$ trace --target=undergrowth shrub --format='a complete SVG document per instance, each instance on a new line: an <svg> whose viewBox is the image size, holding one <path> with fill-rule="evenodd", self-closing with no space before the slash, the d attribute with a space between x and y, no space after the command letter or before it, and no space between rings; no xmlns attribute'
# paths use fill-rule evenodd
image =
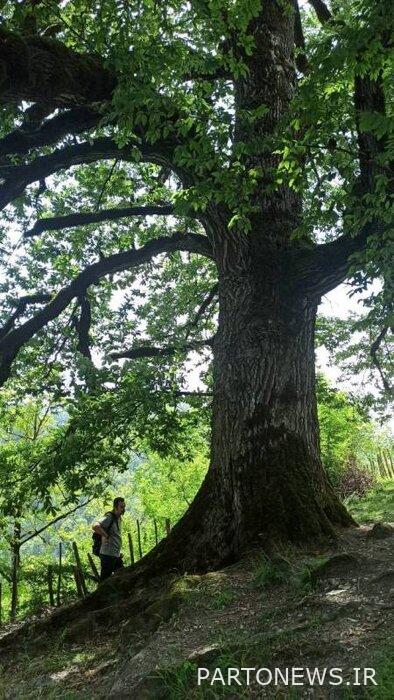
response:
<svg viewBox="0 0 394 700"><path fill-rule="evenodd" d="M291 565L283 556L275 555L271 558L264 554L263 553L255 570L254 584L263 589L268 586L281 584L287 581L291 572Z"/></svg>
<svg viewBox="0 0 394 700"><path fill-rule="evenodd" d="M339 478L339 482L337 488L341 498L346 498L352 495L356 496L360 498L364 497L369 490L372 489L376 481L371 473L361 469L354 464L351 464L341 475Z"/></svg>

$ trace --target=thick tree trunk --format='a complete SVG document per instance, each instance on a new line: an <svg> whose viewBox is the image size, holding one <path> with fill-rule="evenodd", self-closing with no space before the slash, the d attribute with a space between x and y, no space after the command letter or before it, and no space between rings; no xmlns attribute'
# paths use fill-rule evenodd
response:
<svg viewBox="0 0 394 700"><path fill-rule="evenodd" d="M235 556L249 544L259 538L267 544L289 541L300 542L333 535L332 523L349 524L349 519L333 493L324 475L319 454L319 441L315 389L314 348L314 330L317 302L300 297L288 299L280 271L272 261L268 270L266 265L244 277L228 276L223 279L221 287L221 319L215 354L215 402L212 443L212 468L217 484L217 497L225 513L231 514L225 526L224 548L228 548L230 557Z"/></svg>
<svg viewBox="0 0 394 700"><path fill-rule="evenodd" d="M150 571L168 569L199 571L217 567L235 560L248 547L258 544L269 550L288 542L299 543L327 541L335 536L334 525L348 526L354 523L333 491L326 477L320 460L318 423L315 391L314 334L317 301L300 296L291 297L286 284L286 276L273 252L265 258L254 251L247 264L227 266L221 273L219 285L220 303L219 327L214 344L214 397L212 429L211 464L204 483L187 513L175 526L169 536L142 561Z"/></svg>

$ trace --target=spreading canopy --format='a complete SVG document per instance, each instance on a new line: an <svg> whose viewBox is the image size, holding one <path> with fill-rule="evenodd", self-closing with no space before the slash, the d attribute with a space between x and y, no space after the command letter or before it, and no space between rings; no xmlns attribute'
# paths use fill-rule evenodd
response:
<svg viewBox="0 0 394 700"><path fill-rule="evenodd" d="M374 294L375 354L381 352L390 324L390 173L392 137L388 109L392 88L390 84L389 3L358 0L327 4L317 0L281 3L294 26L293 53L297 68L290 109L278 118L257 94L245 108L240 97L254 61L264 69L264 34L259 35L260 0L207 1L152 3L80 0L59 3L54 0L3 2L0 35L0 94L3 106L0 127L0 184L2 272L1 285L0 378L3 383L12 375L26 387L67 393L74 382L92 382L93 365L101 364L100 380L109 383L117 380L124 358L155 364L159 356L161 371L171 373L176 359L183 361L189 351L208 351L215 331L217 308L217 263L227 242L218 236L216 222L225 220L228 239L242 241L259 220L264 192L293 193L295 205L291 239L280 243L291 296L302 285L307 295L318 298L349 277L357 289L365 289L373 278L379 278L382 287ZM276 265L276 233L273 225L267 253ZM178 389L182 381L182 362L172 376ZM276 75L266 77L280 83L281 64Z"/></svg>

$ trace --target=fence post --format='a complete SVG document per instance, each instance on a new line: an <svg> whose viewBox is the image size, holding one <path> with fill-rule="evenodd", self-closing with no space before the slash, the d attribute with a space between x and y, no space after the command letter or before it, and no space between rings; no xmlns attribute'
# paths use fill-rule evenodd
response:
<svg viewBox="0 0 394 700"><path fill-rule="evenodd" d="M381 477L385 478L385 471L381 456L379 449L376 454L378 463L379 471Z"/></svg>
<svg viewBox="0 0 394 700"><path fill-rule="evenodd" d="M81 582L80 572L77 566L73 565L72 568L75 581L77 590L77 594L80 598L84 598L84 594Z"/></svg>
<svg viewBox="0 0 394 700"><path fill-rule="evenodd" d="M18 605L18 584L20 564L20 550L21 528L20 522L16 521L14 524L14 536L11 547L12 555L12 566L11 589L11 603L10 618L13 622L16 617Z"/></svg>
<svg viewBox="0 0 394 700"><path fill-rule="evenodd" d="M385 467L386 473L388 478L392 478L394 475L392 468L392 462L390 452L388 449L382 449L382 458L385 465Z"/></svg>
<svg viewBox="0 0 394 700"><path fill-rule="evenodd" d="M100 578L97 568L93 559L89 552L88 554L88 560L92 571L97 581L101 580L100 579Z"/></svg>
<svg viewBox="0 0 394 700"><path fill-rule="evenodd" d="M76 542L72 542L72 545L76 562L76 565L79 572L79 577L82 590L85 596L86 594L87 596L87 589L86 582L84 576L80 557L78 549Z"/></svg>
<svg viewBox="0 0 394 700"><path fill-rule="evenodd" d="M373 459L374 458L368 457L367 457L370 467L371 474L375 476L377 471L376 464Z"/></svg>
<svg viewBox="0 0 394 700"><path fill-rule="evenodd" d="M171 523L169 518L166 518L165 521L166 532L167 536L170 534L171 528Z"/></svg>
<svg viewBox="0 0 394 700"><path fill-rule="evenodd" d="M383 451L380 447L378 450L378 460L379 460L381 476L385 479L387 475L386 466L384 459L384 455Z"/></svg>
<svg viewBox="0 0 394 700"><path fill-rule="evenodd" d="M141 538L140 523L138 519L136 520L137 528L137 536L138 542L139 556L141 559L143 555L142 551Z"/></svg>
<svg viewBox="0 0 394 700"><path fill-rule="evenodd" d="M387 453L388 461L390 465L390 469L391 477L394 478L394 466L392 456L390 449L387 449Z"/></svg>
<svg viewBox="0 0 394 700"><path fill-rule="evenodd" d="M135 560L134 555L134 551L132 539L130 532L128 534L128 541L130 556L131 564L134 564Z"/></svg>
<svg viewBox="0 0 394 700"><path fill-rule="evenodd" d="M62 542L59 542L59 557L58 576L57 583L56 600L56 604L59 608L60 607L61 603L61 588L62 566Z"/></svg>
<svg viewBox="0 0 394 700"><path fill-rule="evenodd" d="M156 546L158 543L158 532L156 519L153 519L154 526L155 542Z"/></svg>
<svg viewBox="0 0 394 700"><path fill-rule="evenodd" d="M52 575L53 571L52 569L52 565L48 565L47 570L47 578L48 588L49 598L49 602L52 607L56 606L55 605L53 586L53 580Z"/></svg>

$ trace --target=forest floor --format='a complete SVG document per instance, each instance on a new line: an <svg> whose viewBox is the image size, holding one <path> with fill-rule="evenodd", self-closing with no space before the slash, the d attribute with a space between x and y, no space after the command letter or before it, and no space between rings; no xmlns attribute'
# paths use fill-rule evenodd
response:
<svg viewBox="0 0 394 700"><path fill-rule="evenodd" d="M48 698L77 699L131 698L135 700L175 700L207 698L302 698L329 699L372 698L392 700L394 694L394 528L387 524L394 514L394 486L392 482L380 486L363 501L353 503L353 513L363 524L358 528L341 531L336 545L319 550L291 548L268 559L262 552L254 550L239 563L217 572L199 576L168 577L144 589L146 605L142 613L131 617L122 605L115 616L112 608L101 610L99 617L82 618L78 623L60 631L48 627L45 635L21 634L12 642L12 632L4 628L0 648L0 699ZM311 674L316 668L322 675L327 668L324 686L309 683L307 668ZM300 685L285 685L283 680L293 667L297 669L294 680ZM373 669L375 685L370 670L367 685L363 685L365 668ZM210 676L198 685L198 668L208 669L199 673ZM283 683L275 685L275 669L280 669ZM245 668L264 669L256 680L256 670L249 672L249 685ZM228 679L229 668L240 670L237 680L235 670ZM329 675L329 669L336 669L336 675Z"/></svg>

